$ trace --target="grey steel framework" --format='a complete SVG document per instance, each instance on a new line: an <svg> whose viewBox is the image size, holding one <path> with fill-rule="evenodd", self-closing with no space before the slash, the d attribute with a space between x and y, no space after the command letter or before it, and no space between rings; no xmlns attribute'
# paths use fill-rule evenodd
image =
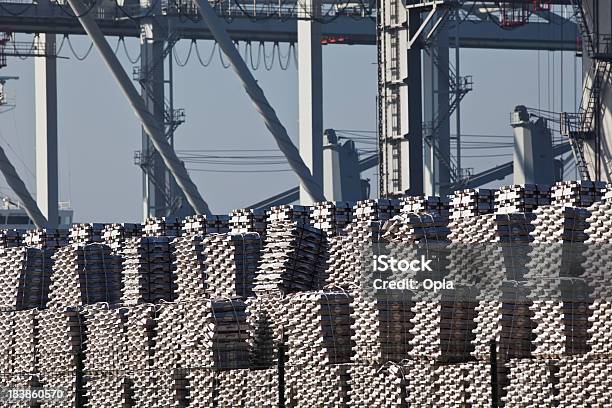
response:
<svg viewBox="0 0 612 408"><path fill-rule="evenodd" d="M384 0L384 10L378 10L375 3L341 3L337 1L258 1L226 0L205 4L211 13L203 12L203 2L154 0L130 4L102 1L83 3L43 0L31 3L0 1L0 27L8 32L47 33L38 40L53 41L53 34L89 34L99 48L109 48L103 36L138 37L141 43L141 63L134 75L142 90L137 101L132 86L124 83L127 76L113 56L105 58L143 122L143 147L137 158L143 172L143 215L168 215L185 208L185 198L196 212L207 212L207 207L172 149L174 132L184 119L182 111L174 108L172 101L172 66L169 58L166 76L165 60L178 40L216 39L226 54L234 53L226 41L298 42L299 52L298 75L310 84L299 88L300 156L296 156L297 148L290 143L282 125L260 91L253 93L252 76L239 55L234 55L234 68L278 143L302 181L301 200L305 202L322 199L322 122L321 39L330 44L377 44L377 30L380 35L381 105L381 152L380 191L382 195L425 192L438 194L466 184L458 156L454 158L450 151L450 115L470 89L472 83L450 64L447 50L452 47L562 50L577 50L576 38L581 33L576 24L544 9L524 25L504 30L498 18L490 13L483 13L477 5L483 2L461 1L427 1L423 2ZM55 85L54 69L48 59L37 71L37 111L45 110L46 115L37 115L37 146L41 146L41 157L57 157L53 112L43 105L50 103ZM44 208L50 215L56 189L56 160L47 160L46 176L41 177L48 186ZM424 75L425 94L420 96L420 55L431 70ZM376 157L362 159L362 169L376 165ZM431 108L421 117L422 99ZM292 200L296 194L287 192L279 195ZM81 6L76 19L72 6ZM572 4L568 1L552 1L556 4ZM88 22L90 30L82 28ZM216 13L220 18L210 18Z"/></svg>

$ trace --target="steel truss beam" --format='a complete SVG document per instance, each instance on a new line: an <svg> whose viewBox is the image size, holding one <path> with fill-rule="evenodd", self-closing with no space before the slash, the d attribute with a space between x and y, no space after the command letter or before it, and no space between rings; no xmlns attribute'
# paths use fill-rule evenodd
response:
<svg viewBox="0 0 612 408"><path fill-rule="evenodd" d="M290 166L297 175L305 189L314 201L324 201L325 199L321 185L316 180L300 156L299 152L289 137L287 132L257 82L236 48L229 35L220 22L221 21L207 0L195 0L204 20L211 30L219 46L231 62L232 68L238 76L242 84L257 110L263 118L267 128L272 134L279 148L286 158Z"/></svg>
<svg viewBox="0 0 612 408"><path fill-rule="evenodd" d="M67 0L71 7L99 52L107 66L111 71L121 89L131 105L141 122L152 143L162 158L164 163L173 176L185 195L192 208L199 214L210 214L210 209L198 191L182 162L178 158L175 152L166 139L163 127L148 110L143 100L125 72L117 57L113 52L100 29L91 16L87 13L87 9L80 0Z"/></svg>

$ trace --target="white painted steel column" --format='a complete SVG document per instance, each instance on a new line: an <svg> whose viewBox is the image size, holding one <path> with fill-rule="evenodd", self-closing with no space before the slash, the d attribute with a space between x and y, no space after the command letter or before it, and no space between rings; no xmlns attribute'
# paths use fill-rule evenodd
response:
<svg viewBox="0 0 612 408"><path fill-rule="evenodd" d="M303 161L309 169L316 182L323 186L323 105L322 62L321 23L312 18L320 18L320 0L300 0L298 14L300 18L297 23L298 77L299 103L299 151ZM304 183L300 183L300 205L312 205L317 200L308 193Z"/></svg>
<svg viewBox="0 0 612 408"><path fill-rule="evenodd" d="M53 56L35 58L35 84L36 156L36 200L41 212L48 220L48 227L55 228L59 225L59 214L58 203L59 199L58 188L58 137L57 114L57 59ZM39 51L44 50L45 54L55 54L56 34L42 34L37 37L37 44Z"/></svg>

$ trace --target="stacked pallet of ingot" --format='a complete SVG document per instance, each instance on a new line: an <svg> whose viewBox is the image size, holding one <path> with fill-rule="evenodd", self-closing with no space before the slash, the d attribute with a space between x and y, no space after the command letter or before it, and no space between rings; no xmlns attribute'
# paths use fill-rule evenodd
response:
<svg viewBox="0 0 612 408"><path fill-rule="evenodd" d="M353 408L400 408L407 407L407 383L412 380L405 375L404 369L401 365L391 364L382 365L365 363L363 364L353 364L349 366L349 404L344 405ZM363 384L368 384L367 392L364 392Z"/></svg>
<svg viewBox="0 0 612 408"><path fill-rule="evenodd" d="M487 214L494 212L494 195L493 190L485 189L468 189L455 192L451 197L450 206L451 206L450 217L453 220L458 220L462 218L471 217Z"/></svg>
<svg viewBox="0 0 612 408"><path fill-rule="evenodd" d="M83 358L83 349L86 332L83 316L78 308L69 307L65 308L53 308L38 312L37 355L37 367L41 375L41 381L45 389L63 390L65 398L44 402L43 407L57 407L80 406L84 403L83 374L81 365Z"/></svg>
<svg viewBox="0 0 612 408"><path fill-rule="evenodd" d="M203 255L206 260L206 275L208 279L208 292L210 297L217 298L240 296L244 298L253 296L253 286L259 263L261 250L261 240L258 233L231 233L229 234L215 234L207 236L203 243Z"/></svg>
<svg viewBox="0 0 612 408"><path fill-rule="evenodd" d="M410 270L393 272L388 276L392 281L415 281L415 288L410 287L400 290L401 296L412 304L413 316L408 338L403 337L408 333L402 331L401 327L393 327L393 319L391 315L389 322L392 327L391 331L399 330L397 334L402 336L401 344L408 339L410 346L410 350L401 349L400 354L407 351L413 357L434 359L439 357L442 338L449 336L449 330L445 327L446 321L441 319L441 309L443 305L440 293L424 287L425 281L433 281L442 283L447 272L446 248L450 242L447 238L450 232L448 225L448 218L443 217L436 213L405 213L400 216L395 217L386 223L384 228L385 232L383 236L390 242L389 247L390 257L407 262L419 261L423 262L421 271ZM383 305L391 300L395 301L396 294L385 291L378 291L378 306ZM389 332L383 328L383 333ZM393 314L392 309L388 313Z"/></svg>
<svg viewBox="0 0 612 408"><path fill-rule="evenodd" d="M66 245L68 245L68 231L63 229L33 229L25 232L23 236L23 244L41 249L56 249Z"/></svg>
<svg viewBox="0 0 612 408"><path fill-rule="evenodd" d="M182 235L199 235L204 236L207 232L207 220L206 215L200 214L185 217L182 222L182 226L181 229Z"/></svg>
<svg viewBox="0 0 612 408"><path fill-rule="evenodd" d="M406 406L432 408L441 406L458 407L485 407L491 404L490 399L481 398L471 401L471 390L483 391L487 392L487 375L490 368L483 364L473 364L465 363L442 365L427 361L411 360L406 362L402 368L406 379ZM470 378L484 380L484 384L470 384Z"/></svg>
<svg viewBox="0 0 612 408"><path fill-rule="evenodd" d="M550 407L559 406L557 397L559 380L558 375L558 364L554 361L550 361L534 359L513 359L508 363L509 373L509 384L506 388L506 395L500 398L507 408L515 407ZM569 406L575 406L571 404Z"/></svg>
<svg viewBox="0 0 612 408"><path fill-rule="evenodd" d="M287 394L289 398L287 405L297 407L306 407L324 405L332 407L341 407L348 403L347 387L348 389L347 367L339 364L350 362L352 354L352 335L351 298L346 292L334 290L307 292L290 295L287 300L287 323L284 330L287 336L288 358L286 369Z"/></svg>
<svg viewBox="0 0 612 408"><path fill-rule="evenodd" d="M22 245L22 241L23 239L21 231L14 229L0 229L0 248L8 248L20 246Z"/></svg>
<svg viewBox="0 0 612 408"><path fill-rule="evenodd" d="M607 183L599 181L581 180L583 181L561 181L556 183L551 189L551 205L557 205L575 207L588 207L602 199L607 190Z"/></svg>
<svg viewBox="0 0 612 408"><path fill-rule="evenodd" d="M609 257L612 239L612 196L601 201L588 208L592 215L585 221L590 225L585 231L586 236L582 278L592 291L591 296L587 329L589 336L587 345L590 350L588 354L590 358L603 360L612 354L612 344L609 333L612 333L612 281L610 271Z"/></svg>
<svg viewBox="0 0 612 408"><path fill-rule="evenodd" d="M230 217L227 215L207 215L206 218L206 234L222 234L230 232L230 224L229 226Z"/></svg>
<svg viewBox="0 0 612 408"><path fill-rule="evenodd" d="M186 234L173 240L171 246L175 264L176 286L176 300L180 302L188 302L201 300L207 297L209 285L206 258L204 251L204 239L201 235L191 234Z"/></svg>
<svg viewBox="0 0 612 408"><path fill-rule="evenodd" d="M102 232L102 239L105 244L110 246L114 253L120 253L121 250L126 239L136 237L140 237L142 234L142 224L126 223L114 223L112 224L106 224Z"/></svg>
<svg viewBox="0 0 612 408"><path fill-rule="evenodd" d="M183 336L192 327L188 324L183 328L184 316L184 306L178 303L156 304L155 322L153 371L151 379L154 385L154 390L157 395L155 407L182 407L187 405L187 373L182 368L181 359Z"/></svg>
<svg viewBox="0 0 612 408"><path fill-rule="evenodd" d="M267 212L267 220L268 224L280 222L285 221L294 221L303 224L308 224L311 222L310 217L310 208L306 206L294 205L281 205L279 206L271 207Z"/></svg>
<svg viewBox="0 0 612 408"><path fill-rule="evenodd" d="M24 247L15 247L11 248L0 249L0 268L3 272L0 281L0 310L20 310L32 308L43 308L47 305L53 261L51 257L53 251Z"/></svg>
<svg viewBox="0 0 612 408"><path fill-rule="evenodd" d="M85 320L87 335L83 343L86 350L83 363L85 389L85 393L88 403L88 407L95 408L128 406L131 401L131 396L129 391L130 379L128 378L125 349L127 329L127 308L98 303L84 307L83 315Z"/></svg>
<svg viewBox="0 0 612 408"><path fill-rule="evenodd" d="M55 252L53 256L54 261L50 287L49 302L49 307L62 307L86 305L99 302L114 303L119 302L121 293L121 270L119 257L112 254L109 246L101 244L88 244L84 245L72 245L64 247Z"/></svg>
<svg viewBox="0 0 612 408"><path fill-rule="evenodd" d="M125 243L123 269L123 283L122 302L126 304L147 303L155 303L161 301L173 301L175 297L175 277L173 272L174 268L170 248L171 237L143 237L128 239Z"/></svg>
<svg viewBox="0 0 612 408"><path fill-rule="evenodd" d="M142 230L143 236L148 237L176 237L181 235L182 225L182 221L180 218L172 217L150 217L145 220Z"/></svg>
<svg viewBox="0 0 612 408"><path fill-rule="evenodd" d="M236 209L229 213L230 219L229 224L230 228L230 232L239 233L256 232L261 236L262 240L265 239L265 235L267 224L266 217L267 219L266 211L262 209Z"/></svg>
<svg viewBox="0 0 612 408"><path fill-rule="evenodd" d="M400 213L436 213L443 217L450 217L450 199L446 196L442 197L436 196L407 196L401 198L400 201L401 206Z"/></svg>
<svg viewBox="0 0 612 408"><path fill-rule="evenodd" d="M598 358L593 358L581 355L565 356L558 360L559 371L558 374L559 381L558 390L558 396L559 406L564 407L586 408L596 406L602 401L612 401L612 369L609 360Z"/></svg>
<svg viewBox="0 0 612 408"><path fill-rule="evenodd" d="M157 399L154 364L155 349L156 311L156 306L149 304L138 304L126 308L127 324L125 347L126 365L128 381L126 388L126 394L132 400L129 406L142 407L155 407Z"/></svg>
<svg viewBox="0 0 612 408"><path fill-rule="evenodd" d="M343 229L352 221L352 204L348 202L330 202L328 201L315 203L311 210L311 216L312 222L315 227L320 229L330 237L340 234Z"/></svg>
<svg viewBox="0 0 612 408"><path fill-rule="evenodd" d="M401 206L399 201L394 199L370 199L366 200L358 201L353 208L353 219L357 221L385 221L392 218L399 213Z"/></svg>
<svg viewBox="0 0 612 408"><path fill-rule="evenodd" d="M103 241L103 232L106 226L105 224L97 223L80 223L78 224L73 224L69 229L69 234L68 236L70 244L89 243L97 243Z"/></svg>
<svg viewBox="0 0 612 408"><path fill-rule="evenodd" d="M189 329L181 333L181 359L186 375L189 402L190 406L212 406L215 397L220 401L227 401L230 397L229 393L238 391L226 388L222 394L214 395L215 381L219 372L229 370L241 370L249 367L249 354L246 306L243 300L235 298L188 303L183 305L184 315L184 320L189 323Z"/></svg>
<svg viewBox="0 0 612 408"><path fill-rule="evenodd" d="M550 195L550 187L545 185L527 184L515 185L504 186L495 192L495 212L502 214L523 213L530 212L539 207L546 205L550 205L551 200Z"/></svg>
<svg viewBox="0 0 612 408"><path fill-rule="evenodd" d="M268 224L267 237L261 259L261 263L254 282L254 291L279 291L284 294L300 291L311 290L317 287L318 282L324 271L325 261L326 241L322 231L303 223L292 221L276 221Z"/></svg>
<svg viewBox="0 0 612 408"><path fill-rule="evenodd" d="M537 217L534 223L536 227L532 234L534 240L530 254L529 272L526 276L529 290L529 299L533 301L532 310L537 323L534 355L543 356L558 356L566 354L581 354L587 352L588 289L581 279L584 272L582 265L585 248L583 244L587 237L585 231L588 226L589 210L584 208L555 206L539 208L534 213Z"/></svg>

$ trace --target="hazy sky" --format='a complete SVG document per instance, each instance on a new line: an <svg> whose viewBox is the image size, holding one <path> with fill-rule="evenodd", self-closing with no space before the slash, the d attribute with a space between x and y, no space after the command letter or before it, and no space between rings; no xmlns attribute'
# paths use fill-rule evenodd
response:
<svg viewBox="0 0 612 408"><path fill-rule="evenodd" d="M133 153L141 147L140 124L95 50L83 61L77 61L66 44L60 54L71 58L58 60L60 187L60 200L72 202L76 221L141 221L141 171L133 162ZM574 94L574 55L564 52L564 79L561 83L560 52L461 50L461 74L473 74L475 90L466 96L462 105L462 132L466 134L512 135L508 116L516 104L560 110L560 95L563 88L565 110L572 111ZM223 69L217 54L208 68L201 67L194 54L185 67L175 67L175 106L186 108L186 122L176 131L176 150L239 149L275 149L274 142L231 69ZM376 109L376 48L372 46L329 45L324 47L324 127L375 131ZM33 59L10 58L8 67L0 70L0 75L17 75L21 79L7 84L9 96L16 98L17 108L0 116L0 141L30 190L35 193L34 168L34 112ZM234 208L240 208L297 185L296 178L291 172L271 173L225 173L193 172L192 176L202 195L215 213L225 213ZM297 137L297 71L293 62L285 72L276 63L270 73L262 68L254 72L256 77L295 142ZM465 156L492 154L496 157L463 159L465 166L480 169L511 160L511 148L498 151L465 151ZM71 42L79 57L88 49L90 41L84 36L71 36ZM209 55L213 42L201 41L199 47L203 59ZM132 58L138 54L137 39L125 39ZM180 41L177 54L184 60L189 47L189 41ZM118 54L131 77L132 66L121 49ZM367 172L376 193L375 170ZM18 35L19 41L30 41L32 36ZM0 193L7 194L6 183L2 180ZM108 37L112 47L117 43L116 37ZM280 45L284 56L288 45ZM210 170L211 165L198 165Z"/></svg>

